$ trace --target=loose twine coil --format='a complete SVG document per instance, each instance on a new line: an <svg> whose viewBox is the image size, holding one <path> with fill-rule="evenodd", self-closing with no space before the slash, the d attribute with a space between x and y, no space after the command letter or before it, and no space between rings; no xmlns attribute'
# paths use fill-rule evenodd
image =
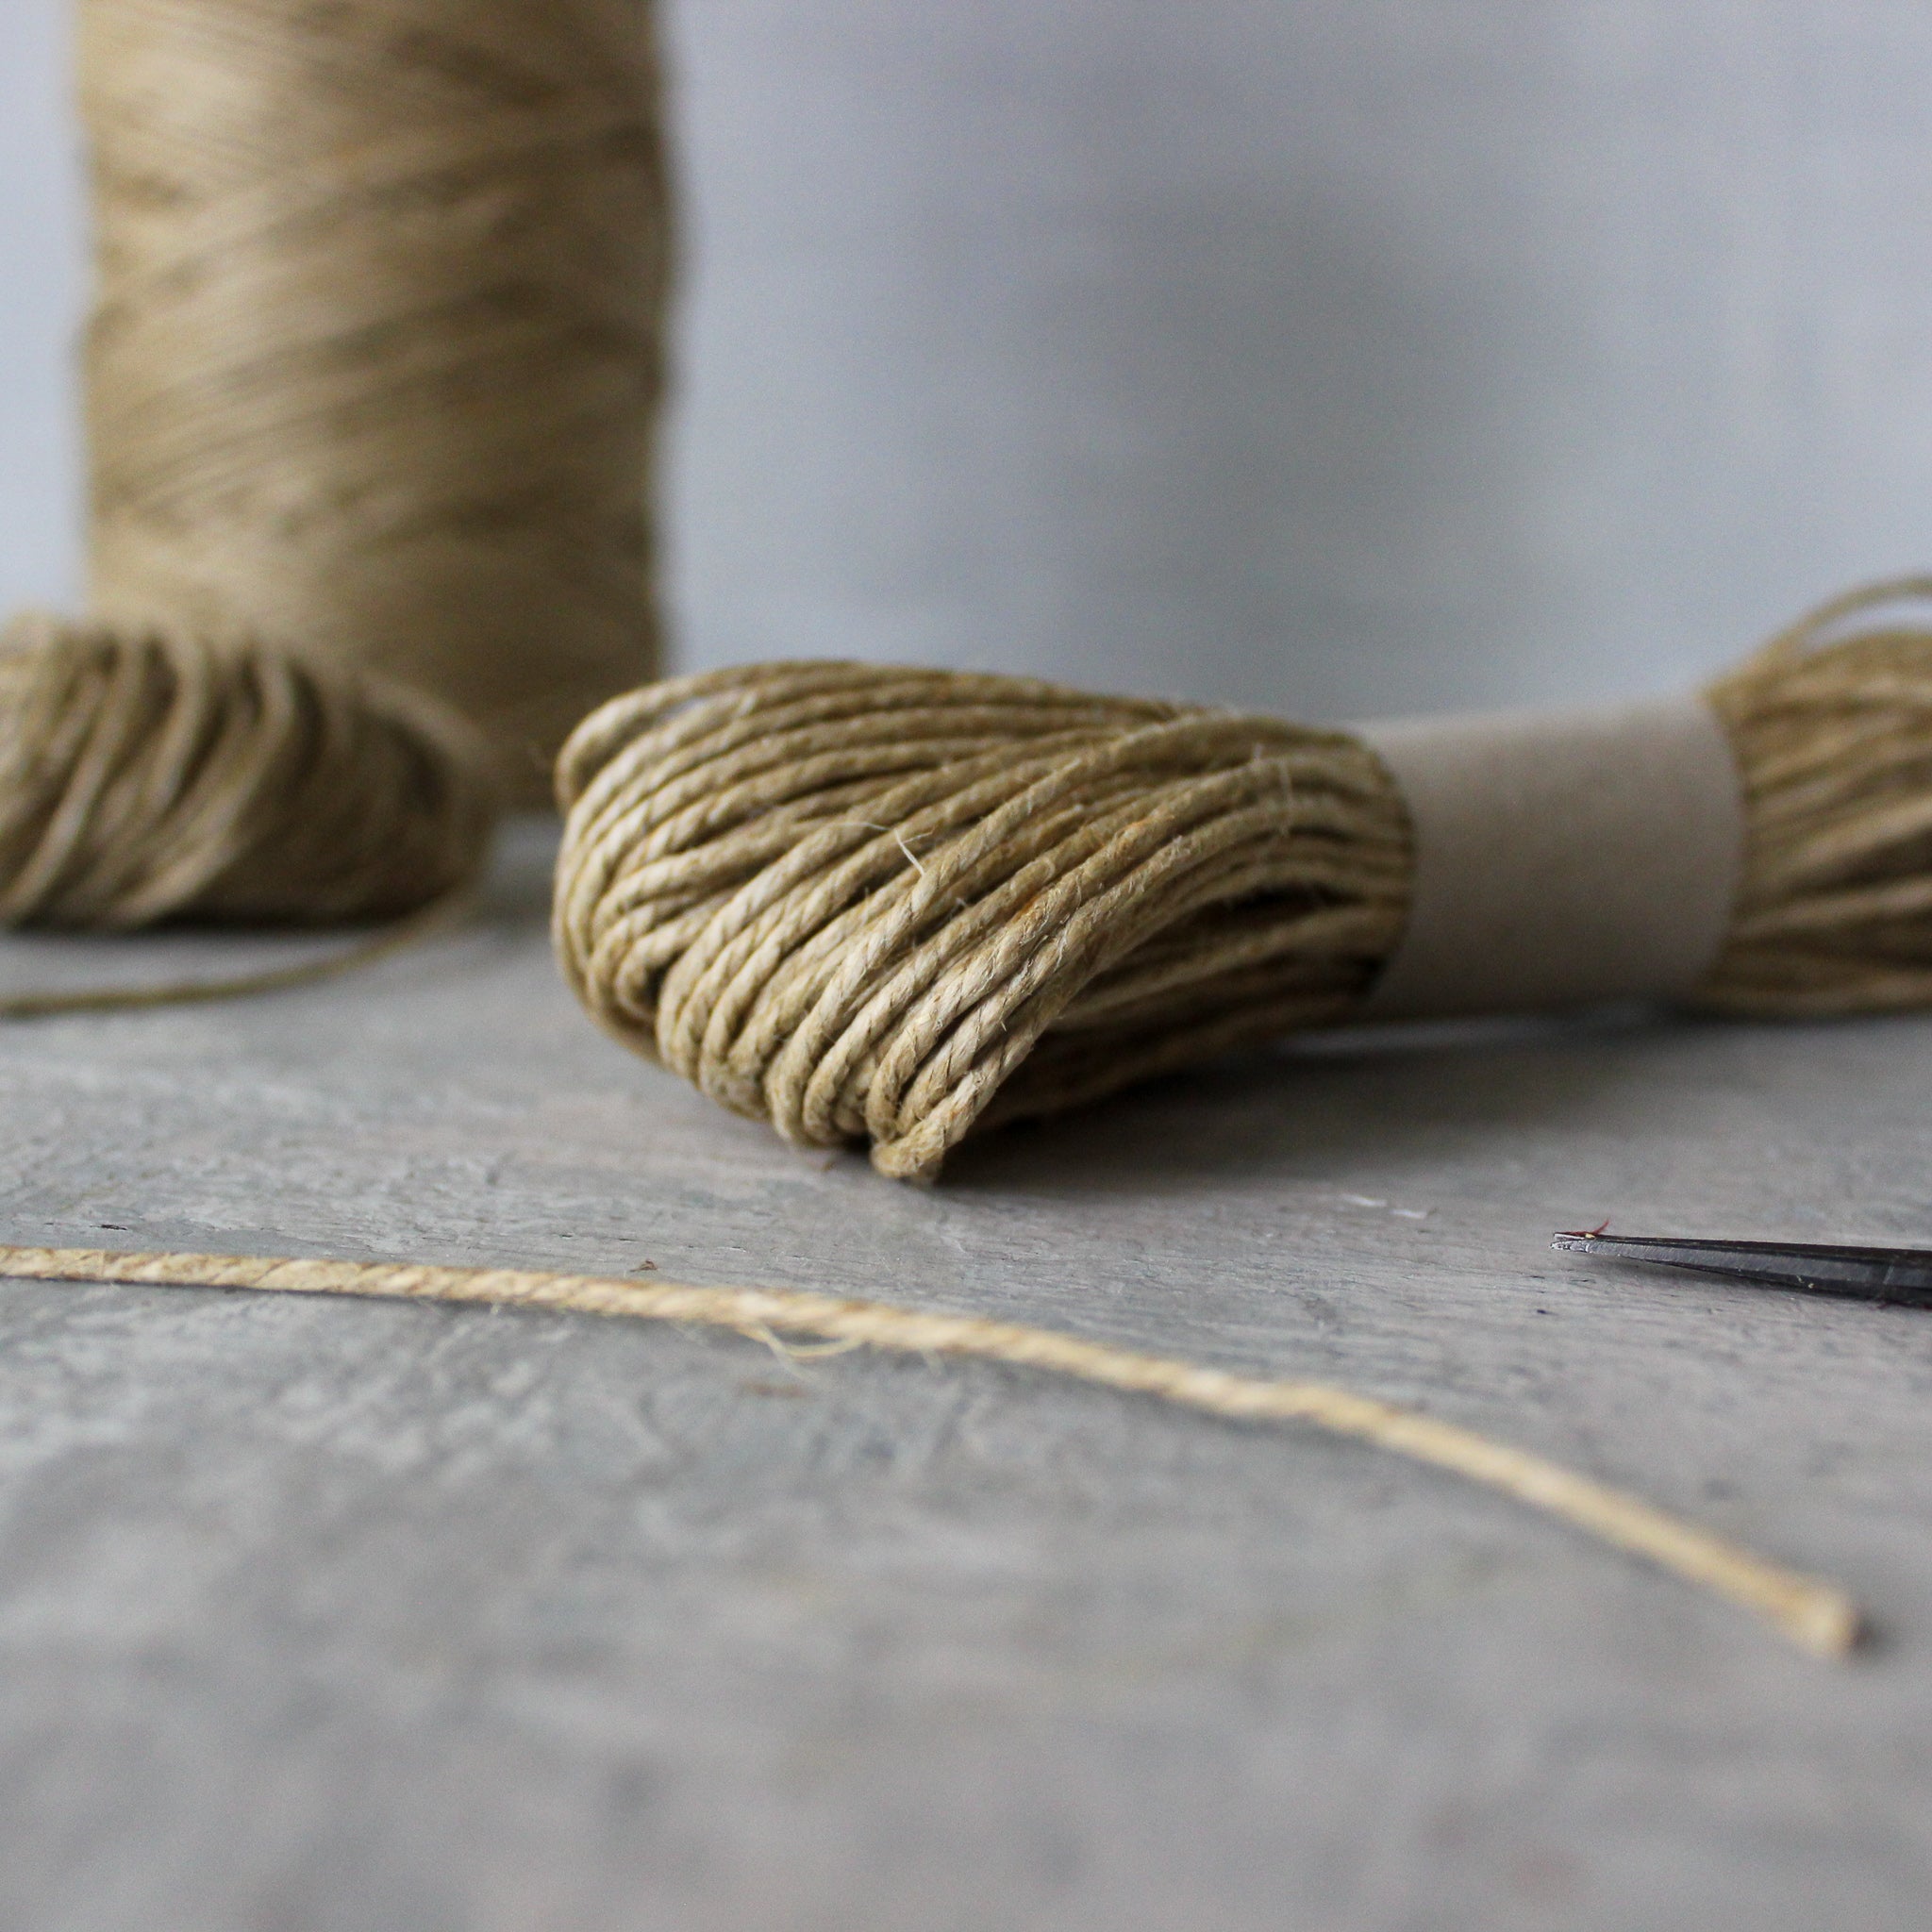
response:
<svg viewBox="0 0 1932 1932"><path fill-rule="evenodd" d="M457 715L383 679L325 671L291 656L41 619L19 620L0 641L0 922L123 931L186 915L225 923L275 924L377 920L414 910L470 880L480 864L497 808L481 745Z"/></svg>

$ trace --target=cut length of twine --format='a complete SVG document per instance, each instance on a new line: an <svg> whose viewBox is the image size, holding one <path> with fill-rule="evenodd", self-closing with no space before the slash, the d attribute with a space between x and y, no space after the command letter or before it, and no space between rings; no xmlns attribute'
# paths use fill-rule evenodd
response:
<svg viewBox="0 0 1932 1932"><path fill-rule="evenodd" d="M1024 1324L795 1291L637 1281L564 1274L344 1261L0 1246L0 1277L296 1292L524 1307L729 1329L764 1341L779 1337L920 1356L957 1356L1053 1374L1241 1422L1302 1423L1440 1468L1518 1500L1750 1610L1800 1648L1822 1657L1842 1657L1859 1641L1864 1624L1857 1605L1831 1582L1785 1569L1619 1491L1451 1424L1324 1384L1249 1377Z"/></svg>
<svg viewBox="0 0 1932 1932"><path fill-rule="evenodd" d="M226 976L80 989L34 991L0 996L0 1021L24 1021L92 1012L116 1012L175 1006L208 1004L306 987L357 972L396 953L407 951L463 920L478 904L479 892L466 885L450 891L444 897L347 945L311 958Z"/></svg>

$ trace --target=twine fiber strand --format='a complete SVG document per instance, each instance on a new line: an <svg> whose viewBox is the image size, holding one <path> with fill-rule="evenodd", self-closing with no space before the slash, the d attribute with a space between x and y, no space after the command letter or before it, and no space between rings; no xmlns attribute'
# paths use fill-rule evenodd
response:
<svg viewBox="0 0 1932 1932"><path fill-rule="evenodd" d="M14 1021L221 1002L309 986L355 972L416 945L456 924L475 908L476 895L471 889L458 888L412 913L330 953L279 966L218 976L85 989L40 991L0 995L0 1020Z"/></svg>
<svg viewBox="0 0 1932 1932"><path fill-rule="evenodd" d="M588 708L649 673L655 657L646 490L662 359L667 219L650 11L637 0L79 0L79 74L93 170L98 292L86 352L93 614L138 633L253 638L412 684L459 708L484 732L518 798L538 803L553 751Z"/></svg>
<svg viewBox="0 0 1932 1932"><path fill-rule="evenodd" d="M1862 1635L1861 1613L1837 1586L1774 1564L1621 1491L1456 1425L1324 1384L1253 1378L1026 1325L801 1291L627 1280L561 1274L322 1260L0 1247L0 1275L44 1279L286 1291L517 1306L731 1329L758 1340L778 1335L906 1354L963 1357L1069 1377L1241 1422L1306 1424L1447 1471L1513 1498L1749 1609L1799 1647L1824 1658L1846 1655Z"/></svg>
<svg viewBox="0 0 1932 1932"><path fill-rule="evenodd" d="M1402 935L1413 888L1414 850L1404 805L1385 766L1354 736L1189 706L1095 696L1021 678L794 661L667 681L612 701L583 723L558 760L558 798L568 813L553 926L562 971L592 1016L616 1038L802 1145L868 1141L881 1173L929 1181L967 1133L1002 1120L1046 1114L1220 1052L1356 1017ZM1766 1014L1847 1013L1932 1003L1932 631L1876 616L1881 605L1932 593L1932 581L1908 580L1843 598L1794 628L1708 692L1738 768L1747 823L1742 880L1720 956L1691 999L1710 1008Z"/></svg>

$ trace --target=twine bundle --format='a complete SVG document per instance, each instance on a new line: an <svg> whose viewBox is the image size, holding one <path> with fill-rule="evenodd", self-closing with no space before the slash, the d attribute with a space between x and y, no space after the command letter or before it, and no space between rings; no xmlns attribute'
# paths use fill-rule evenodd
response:
<svg viewBox="0 0 1932 1932"><path fill-rule="evenodd" d="M281 654L26 618L0 637L0 922L126 930L171 918L287 924L384 919L433 903L462 884L478 869L496 811L487 760L463 722L429 700L368 676L328 671Z"/></svg>
<svg viewBox="0 0 1932 1932"><path fill-rule="evenodd" d="M625 1044L663 1060L720 1102L808 1145L866 1141L882 1174L928 1181L967 1132L1000 1120L1048 1113L1211 1054L1352 1016L1397 948L1414 887L1414 844L1404 801L1383 762L1356 736L1179 705L1093 696L1024 679L841 664L770 664L674 680L610 702L579 726L558 762L558 794L569 814L557 884L555 937L564 973L592 1016ZM1857 593L1817 612L1707 692L1735 762L1744 821L1742 865L1725 939L1693 997L1707 1007L1758 1014L1851 1013L1932 1003L1932 633L1874 613L1932 586L1916 580Z"/></svg>

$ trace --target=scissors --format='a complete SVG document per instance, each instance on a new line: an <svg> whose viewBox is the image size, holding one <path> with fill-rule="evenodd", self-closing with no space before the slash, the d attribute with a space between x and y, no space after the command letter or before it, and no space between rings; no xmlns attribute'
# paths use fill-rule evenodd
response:
<svg viewBox="0 0 1932 1932"><path fill-rule="evenodd" d="M1604 1227L1557 1234L1552 1246L1559 1251L1689 1270L1740 1281L1870 1302L1932 1308L1932 1250L1780 1242L1609 1235Z"/></svg>

